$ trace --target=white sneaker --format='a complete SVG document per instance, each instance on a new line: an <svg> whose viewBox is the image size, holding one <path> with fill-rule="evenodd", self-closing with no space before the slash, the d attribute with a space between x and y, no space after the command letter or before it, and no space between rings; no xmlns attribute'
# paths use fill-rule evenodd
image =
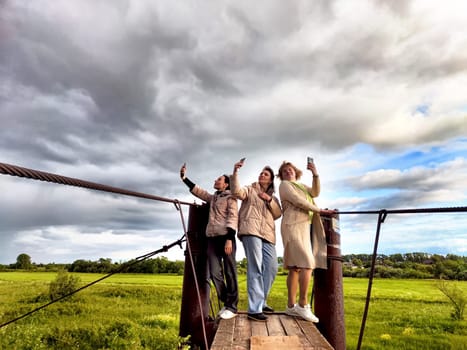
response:
<svg viewBox="0 0 467 350"><path fill-rule="evenodd" d="M237 314L227 309L225 309L221 314L220 312L220 317L223 319L229 319L233 318L237 316Z"/></svg>
<svg viewBox="0 0 467 350"><path fill-rule="evenodd" d="M222 307L217 314L217 315L219 318L222 314L223 313L227 310L226 307Z"/></svg>
<svg viewBox="0 0 467 350"><path fill-rule="evenodd" d="M290 307L287 306L285 311L285 315L286 314L290 316L299 316L295 310L297 306L297 304L294 304L294 306Z"/></svg>
<svg viewBox="0 0 467 350"><path fill-rule="evenodd" d="M319 319L312 313L311 308L309 304L308 304L303 307L299 306L301 305L296 305L294 308L295 313L300 317L307 321L312 321L310 322L318 323L319 321Z"/></svg>

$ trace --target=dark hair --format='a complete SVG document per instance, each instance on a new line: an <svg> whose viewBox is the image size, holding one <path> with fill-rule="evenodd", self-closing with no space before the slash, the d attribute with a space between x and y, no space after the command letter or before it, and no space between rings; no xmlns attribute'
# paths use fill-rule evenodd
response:
<svg viewBox="0 0 467 350"><path fill-rule="evenodd" d="M226 190L230 189L230 176L225 174L223 175L225 183L229 186L226 187Z"/></svg>
<svg viewBox="0 0 467 350"><path fill-rule="evenodd" d="M274 180L274 173L273 169L269 166L266 166L262 169L269 172L271 177L271 182L268 187L266 191L266 192L268 195L272 195L275 191Z"/></svg>

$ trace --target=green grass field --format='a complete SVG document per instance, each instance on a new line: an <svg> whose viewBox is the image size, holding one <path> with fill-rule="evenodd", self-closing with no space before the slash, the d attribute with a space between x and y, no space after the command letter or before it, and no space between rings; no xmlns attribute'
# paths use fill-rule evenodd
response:
<svg viewBox="0 0 467 350"><path fill-rule="evenodd" d="M81 292L73 300L57 303L30 316L0 329L0 349L177 349L178 340L178 329L183 276L119 274L111 277ZM450 317L452 306L445 296L438 290L433 280L400 280L378 279L373 282L373 293L361 349L467 349L467 321L453 321ZM47 296L49 282L55 279L56 273L0 272L0 322L3 323L48 302ZM368 279L344 279L344 296L347 349L356 349L365 301ZM269 304L278 310L283 310L286 302L285 276L278 276L269 299ZM246 310L246 276L239 275L240 297L239 309ZM74 274L80 277L82 284L96 280L103 275L93 274ZM457 286L467 295L467 282L457 282Z"/></svg>

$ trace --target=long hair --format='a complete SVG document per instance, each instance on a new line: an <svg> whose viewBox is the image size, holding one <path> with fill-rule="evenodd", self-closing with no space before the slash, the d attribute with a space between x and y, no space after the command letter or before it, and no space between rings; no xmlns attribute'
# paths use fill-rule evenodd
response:
<svg viewBox="0 0 467 350"><path fill-rule="evenodd" d="M268 187L266 191L267 194L271 196L275 192L274 177L274 172L270 166L265 166L263 169L263 171L265 171L269 172L271 178L271 182Z"/></svg>
<svg viewBox="0 0 467 350"><path fill-rule="evenodd" d="M228 186L227 185L226 190L229 190L230 188L230 179L229 175L223 174L223 175L225 182Z"/></svg>

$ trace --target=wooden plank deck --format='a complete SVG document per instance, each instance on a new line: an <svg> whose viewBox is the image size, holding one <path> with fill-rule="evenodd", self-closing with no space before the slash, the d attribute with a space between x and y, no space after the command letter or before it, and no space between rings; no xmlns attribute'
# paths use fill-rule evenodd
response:
<svg viewBox="0 0 467 350"><path fill-rule="evenodd" d="M210 349L213 350L261 350L266 349L283 350L334 350L327 341L312 322L308 322L303 320L280 313L268 314L268 320L265 322L261 322L249 320L246 313L240 312L235 318L228 320L220 319L217 331Z"/></svg>

